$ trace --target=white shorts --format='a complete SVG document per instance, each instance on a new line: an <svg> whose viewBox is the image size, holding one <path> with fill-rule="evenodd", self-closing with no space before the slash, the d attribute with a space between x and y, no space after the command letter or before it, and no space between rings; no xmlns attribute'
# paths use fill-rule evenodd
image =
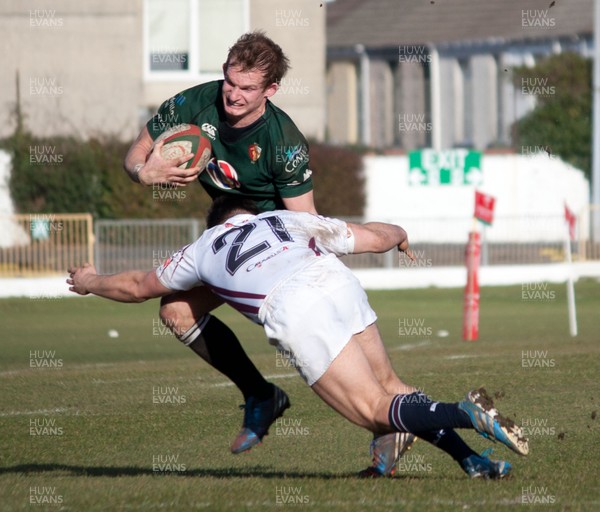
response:
<svg viewBox="0 0 600 512"><path fill-rule="evenodd" d="M308 385L313 385L326 371L354 334L361 332L367 327L376 321L376 315L369 305L367 297L359 282L349 269L345 266L332 254L318 258L312 263L286 280L269 293L259 312L259 318L271 343L288 356Z"/></svg>

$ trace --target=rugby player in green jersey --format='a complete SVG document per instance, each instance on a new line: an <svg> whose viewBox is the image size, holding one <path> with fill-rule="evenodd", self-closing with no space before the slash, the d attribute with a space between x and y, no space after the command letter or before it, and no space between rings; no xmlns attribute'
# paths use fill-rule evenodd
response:
<svg viewBox="0 0 600 512"><path fill-rule="evenodd" d="M280 47L259 31L242 35L230 50L223 68L224 80L210 82L190 88L165 101L134 142L125 159L124 166L131 179L147 186L166 183L172 186L185 186L197 179L213 199L224 194L235 194L253 198L264 212L278 208L316 213L313 198L311 172L308 167L308 148L305 138L287 115L270 102L289 66L289 62ZM289 399L281 389L266 381L246 355L234 333L209 312L224 303L205 287L198 287L186 292L175 293L162 299L160 313L162 320L182 342L235 383L242 393L246 402L243 426L231 448L234 453L240 453L259 443L277 417L289 406ZM183 122L199 126L212 145L212 157L205 170L198 167L183 169L177 167L192 156L167 161L160 154L161 143L154 144L154 140L165 130Z"/></svg>
<svg viewBox="0 0 600 512"><path fill-rule="evenodd" d="M224 80L213 81L190 88L165 101L134 142L125 159L124 166L131 179L147 186L166 183L175 186L186 186L197 179L213 199L224 194L244 195L254 200L261 211L280 209L316 213L313 197L311 174L308 164L308 146L306 140L287 114L271 103L270 98L277 92L279 85L289 66L289 62L280 47L260 31L242 35L230 50L223 68ZM266 381L246 355L234 333L209 312L224 303L205 286L163 297L159 315L176 337L211 365L232 380L245 397L244 425L230 448L234 454L246 451L261 441L271 425L290 405L287 395L278 387ZM197 125L211 142L213 155L205 170L198 167L183 169L177 167L192 156L166 161L160 154L161 142L154 144L155 139L166 130L182 122ZM393 434L380 439L378 451L394 451L388 455L376 453L373 457L386 459L385 474L413 440Z"/></svg>

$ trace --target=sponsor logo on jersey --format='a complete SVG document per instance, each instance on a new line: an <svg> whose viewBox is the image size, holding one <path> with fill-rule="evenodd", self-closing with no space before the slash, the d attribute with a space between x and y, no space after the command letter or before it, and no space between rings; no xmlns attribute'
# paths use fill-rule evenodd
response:
<svg viewBox="0 0 600 512"><path fill-rule="evenodd" d="M214 158L208 163L206 170L208 174L217 187L224 189L240 188L240 184L238 180L238 174L232 165L225 161Z"/></svg>
<svg viewBox="0 0 600 512"><path fill-rule="evenodd" d="M162 105L161 109L167 109L167 116L170 118L176 118L175 109L175 105L180 106L184 104L186 100L185 96L181 94L177 94L169 99Z"/></svg>
<svg viewBox="0 0 600 512"><path fill-rule="evenodd" d="M172 261L172 257L170 256L160 266L158 270L159 276L162 276L165 270L171 262Z"/></svg>
<svg viewBox="0 0 600 512"><path fill-rule="evenodd" d="M312 174L312 170L308 169L304 172L303 177L303 181L307 181L311 176Z"/></svg>
<svg viewBox="0 0 600 512"><path fill-rule="evenodd" d="M285 166L285 171L289 173L295 172L299 166L303 164L308 162L308 149L304 144L299 144L293 148L286 150L287 162Z"/></svg>
<svg viewBox="0 0 600 512"><path fill-rule="evenodd" d="M316 243L315 237L312 237L309 241L308 247L311 249L312 249L316 256L321 256L322 254L318 247Z"/></svg>
<svg viewBox="0 0 600 512"><path fill-rule="evenodd" d="M202 131L206 133L206 134L211 140L215 140L217 131L216 127L208 123L203 123L201 127Z"/></svg>
<svg viewBox="0 0 600 512"><path fill-rule="evenodd" d="M260 158L262 152L262 148L256 143L252 143L248 148L248 153L251 161L254 163Z"/></svg>
<svg viewBox="0 0 600 512"><path fill-rule="evenodd" d="M188 244L173 254L166 260L160 266L157 270L157 276L162 277L164 273L171 264L174 263L171 273L171 279L174 274L183 258L184 258L184 254L187 249L192 244Z"/></svg>

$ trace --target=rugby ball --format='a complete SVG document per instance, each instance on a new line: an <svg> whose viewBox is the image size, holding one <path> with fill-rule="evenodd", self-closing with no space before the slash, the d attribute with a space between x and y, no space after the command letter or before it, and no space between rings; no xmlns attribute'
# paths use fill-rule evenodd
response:
<svg viewBox="0 0 600 512"><path fill-rule="evenodd" d="M212 155L212 147L209 139L203 136L199 127L191 124L181 124L172 127L165 131L156 139L155 143L165 141L161 152L161 156L166 159L174 159L194 153L194 157L180 165L179 167L184 169L199 166L201 171L204 170Z"/></svg>

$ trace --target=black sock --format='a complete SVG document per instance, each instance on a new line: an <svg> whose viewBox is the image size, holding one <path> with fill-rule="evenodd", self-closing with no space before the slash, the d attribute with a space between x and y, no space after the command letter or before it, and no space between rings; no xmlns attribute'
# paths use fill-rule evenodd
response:
<svg viewBox="0 0 600 512"><path fill-rule="evenodd" d="M420 438L432 444L449 454L455 461L460 462L473 454L478 455L475 451L473 451L455 431L451 429L443 429L438 431L420 432L415 434Z"/></svg>
<svg viewBox="0 0 600 512"><path fill-rule="evenodd" d="M423 393L416 392L405 395L397 395L393 398L388 415L390 422L398 431L415 433L419 432L436 431L443 429L462 428L474 428L468 415L459 409L457 403L447 403L435 402Z"/></svg>
<svg viewBox="0 0 600 512"><path fill-rule="evenodd" d="M211 317L203 328L201 334L188 346L211 365L230 379L241 391L246 401L251 395L260 400L270 398L273 394L273 386L265 380L246 354L233 331L217 318L211 315Z"/></svg>

